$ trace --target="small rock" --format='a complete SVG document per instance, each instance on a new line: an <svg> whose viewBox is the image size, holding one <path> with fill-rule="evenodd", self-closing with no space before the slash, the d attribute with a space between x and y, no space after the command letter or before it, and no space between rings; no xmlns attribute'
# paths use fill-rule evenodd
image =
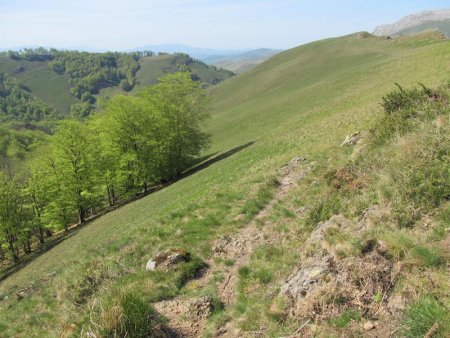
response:
<svg viewBox="0 0 450 338"><path fill-rule="evenodd" d="M160 265L162 263L168 259L169 254L165 252L161 252L157 254L154 259L156 266Z"/></svg>
<svg viewBox="0 0 450 338"><path fill-rule="evenodd" d="M308 211L308 207L304 206L301 207L295 210L296 213L302 215L300 214L304 214Z"/></svg>
<svg viewBox="0 0 450 338"><path fill-rule="evenodd" d="M146 270L149 271L153 271L155 270L157 265L155 261L151 259L147 262L146 266Z"/></svg>
<svg viewBox="0 0 450 338"><path fill-rule="evenodd" d="M146 271L151 271L155 270L159 266L163 266L168 267L172 265L178 264L182 262L189 261L191 255L186 251L178 249L173 249L168 252L161 252L156 255L153 259L148 260L146 267Z"/></svg>
<svg viewBox="0 0 450 338"><path fill-rule="evenodd" d="M350 135L347 135L344 141L342 142L341 147L348 145L355 145L361 138L361 132L358 131Z"/></svg>
<svg viewBox="0 0 450 338"><path fill-rule="evenodd" d="M369 321L367 323L366 321L363 325L364 330L366 331L370 331L374 329L376 327L375 324Z"/></svg>
<svg viewBox="0 0 450 338"><path fill-rule="evenodd" d="M19 301L23 299L27 296L28 296L28 291L29 290L26 289L22 290L16 293L17 298Z"/></svg>
<svg viewBox="0 0 450 338"><path fill-rule="evenodd" d="M172 265L180 263L186 260L187 257L186 256L179 253L180 252L175 252L168 257L167 262L170 265Z"/></svg>
<svg viewBox="0 0 450 338"><path fill-rule="evenodd" d="M281 288L281 294L289 295L294 298L303 298L318 285L322 282L324 278L330 271L330 257L323 257L318 259L312 264L301 268L296 272L288 278L288 279L285 283Z"/></svg>
<svg viewBox="0 0 450 338"><path fill-rule="evenodd" d="M290 162L290 164L295 165L297 165L304 161L306 161L306 157L300 156L293 158Z"/></svg>
<svg viewBox="0 0 450 338"><path fill-rule="evenodd" d="M349 220L342 215L334 215L328 220L324 222L318 223L315 230L312 233L309 240L312 243L316 243L321 241L324 239L327 229L334 228L344 228L348 226L349 224Z"/></svg>

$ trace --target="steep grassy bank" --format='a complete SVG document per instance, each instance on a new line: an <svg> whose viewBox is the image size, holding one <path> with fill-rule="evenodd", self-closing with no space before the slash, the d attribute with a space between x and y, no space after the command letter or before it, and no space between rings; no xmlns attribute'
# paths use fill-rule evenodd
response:
<svg viewBox="0 0 450 338"><path fill-rule="evenodd" d="M6 336L58 336L62 330L77 332L93 329L88 317L97 323L101 322L102 308L107 311L114 296L131 290L147 301L155 302L176 295L207 295L217 297L215 279L205 287L183 286L178 282L183 270L166 273L144 271L145 261L161 250L179 246L204 260L211 256L211 242L222 235L235 232L248 223L248 218L239 215L247 213L249 205L263 206L266 201L258 201L259 192L267 186L267 181L278 175L278 169L299 154L315 163L313 173L285 198L270 216L273 223L289 235L278 247L272 259L264 259L267 247L253 257L263 261L250 268L269 270L265 273L241 272L243 279L254 276L265 285L268 292L261 296L259 288L246 288L256 283L244 281L240 290L249 296L215 315L210 326L220 326L229 319L249 336L262 327L272 336L291 333L304 323L290 319L284 322L276 316L266 316L267 311L281 283L298 267L302 241L308 234L305 220L292 212L303 206L313 209L327 190L327 184L322 178L325 173L346 163L350 155L348 149L339 147L345 136L358 130L367 130L381 113L379 104L383 95L395 87L394 82L407 86L420 82L431 87L447 79L449 74L450 44L431 35L399 40L384 40L355 35L308 44L283 53L250 71L227 81L211 90L212 116L206 127L214 139L209 153L224 152L250 142L254 144L161 191L111 213L81 228L77 233L0 284L1 302L0 330ZM15 293L26 288L26 295L22 300L18 300ZM253 218L255 211L248 213Z"/></svg>

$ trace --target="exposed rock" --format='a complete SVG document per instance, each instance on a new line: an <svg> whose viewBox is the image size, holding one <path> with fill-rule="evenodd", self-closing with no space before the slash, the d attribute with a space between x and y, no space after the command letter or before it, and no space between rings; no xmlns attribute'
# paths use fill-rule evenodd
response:
<svg viewBox="0 0 450 338"><path fill-rule="evenodd" d="M376 326L373 322L369 321L363 324L363 329L366 331L370 331L376 328Z"/></svg>
<svg viewBox="0 0 450 338"><path fill-rule="evenodd" d="M296 214L300 215L304 215L309 209L308 207L304 206L301 207L296 209L295 212Z"/></svg>
<svg viewBox="0 0 450 338"><path fill-rule="evenodd" d="M292 159L289 164L280 169L280 175L279 182L282 187L294 185L297 181L304 177L310 172L311 168L311 164L307 164L305 157L300 156Z"/></svg>
<svg viewBox="0 0 450 338"><path fill-rule="evenodd" d="M403 313L407 305L407 304L404 298L400 295L394 295L389 298L387 305L387 308L390 314L394 316L397 316Z"/></svg>
<svg viewBox="0 0 450 338"><path fill-rule="evenodd" d="M148 260L146 267L146 271L152 271L158 268L169 268L174 265L178 264L182 262L190 261L190 255L187 251L179 249L173 249L167 252L161 252L156 255L153 259Z"/></svg>
<svg viewBox="0 0 450 338"><path fill-rule="evenodd" d="M148 261L146 265L146 269L147 271L151 271L155 270L157 265L156 266L156 262L152 259L148 260Z"/></svg>
<svg viewBox="0 0 450 338"><path fill-rule="evenodd" d="M301 269L291 276L287 282L282 286L280 293L289 297L291 303L287 313L301 320L312 318L316 320L326 320L351 308L356 308L370 316L377 316L386 310L389 296L398 276L398 271L388 259L373 251L359 257L349 257L339 260L325 257L321 260L308 264L304 264ZM374 297L379 297L381 294L382 298L380 302L374 302Z"/></svg>
<svg viewBox="0 0 450 338"><path fill-rule="evenodd" d="M328 220L317 224L316 228L312 233L309 240L312 243L316 243L321 241L324 239L326 231L331 228L337 228L335 229L343 228L347 227L349 225L350 221L342 215L334 215Z"/></svg>
<svg viewBox="0 0 450 338"><path fill-rule="evenodd" d="M291 275L285 283L281 288L281 294L287 295L294 299L304 298L306 295L321 283L326 275L330 273L332 264L330 264L332 259L329 255L316 260L310 264L301 267L298 271Z"/></svg>
<svg viewBox="0 0 450 338"><path fill-rule="evenodd" d="M359 131L349 135L348 134L343 142L342 141L341 147L345 146L349 145L348 146L357 144L360 139L361 139L362 135L360 131Z"/></svg>
<svg viewBox="0 0 450 338"><path fill-rule="evenodd" d="M371 228L377 224L381 222L386 222L390 216L390 212L388 208L384 206L380 205L373 205L366 209L363 213L356 226L358 230L366 230Z"/></svg>
<svg viewBox="0 0 450 338"><path fill-rule="evenodd" d="M18 291L16 294L17 298L19 301L30 295L30 291L32 290L29 289L25 289Z"/></svg>

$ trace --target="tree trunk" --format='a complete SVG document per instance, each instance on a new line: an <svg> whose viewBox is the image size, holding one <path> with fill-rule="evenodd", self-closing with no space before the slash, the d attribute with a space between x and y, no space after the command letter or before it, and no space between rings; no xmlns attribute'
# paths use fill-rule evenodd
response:
<svg viewBox="0 0 450 338"><path fill-rule="evenodd" d="M143 183L144 193L145 194L147 194L148 190L148 185L146 181Z"/></svg>
<svg viewBox="0 0 450 338"><path fill-rule="evenodd" d="M23 242L23 248L24 254L28 254L31 253L31 249L30 245L29 240L25 240L27 241Z"/></svg>
<svg viewBox="0 0 450 338"><path fill-rule="evenodd" d="M19 259L19 257L14 246L14 238L12 236L8 236L8 243L9 249L11 252L14 262L17 262Z"/></svg>
<svg viewBox="0 0 450 338"><path fill-rule="evenodd" d="M85 223L85 211L83 207L83 206L80 205L78 209L79 220L79 224L81 224Z"/></svg>
<svg viewBox="0 0 450 338"><path fill-rule="evenodd" d="M40 243L43 244L45 243L44 230L42 226L39 226L39 235L38 235Z"/></svg>

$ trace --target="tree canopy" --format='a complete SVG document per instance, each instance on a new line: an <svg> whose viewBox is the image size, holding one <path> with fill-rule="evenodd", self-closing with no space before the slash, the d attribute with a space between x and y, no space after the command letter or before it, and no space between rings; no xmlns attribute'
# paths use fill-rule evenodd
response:
<svg viewBox="0 0 450 338"><path fill-rule="evenodd" d="M31 250L30 242L34 236L42 244L45 240L46 229L68 229L70 224L82 223L103 208L114 205L119 199L148 192L149 187L170 181L182 175L185 170L192 166L193 161L208 144L208 136L201 131L200 125L208 116L206 112L206 96L201 84L192 80L190 72L182 72L165 76L155 85L145 89L135 96L118 95L110 100L103 111L84 121L77 119L61 121L54 135L50 136L48 143L26 167L27 175L19 179L5 173L1 173L0 208L0 244L5 243L15 261L19 256L19 246L26 253ZM10 135L5 129L0 148L0 156L7 156L11 141Z"/></svg>

